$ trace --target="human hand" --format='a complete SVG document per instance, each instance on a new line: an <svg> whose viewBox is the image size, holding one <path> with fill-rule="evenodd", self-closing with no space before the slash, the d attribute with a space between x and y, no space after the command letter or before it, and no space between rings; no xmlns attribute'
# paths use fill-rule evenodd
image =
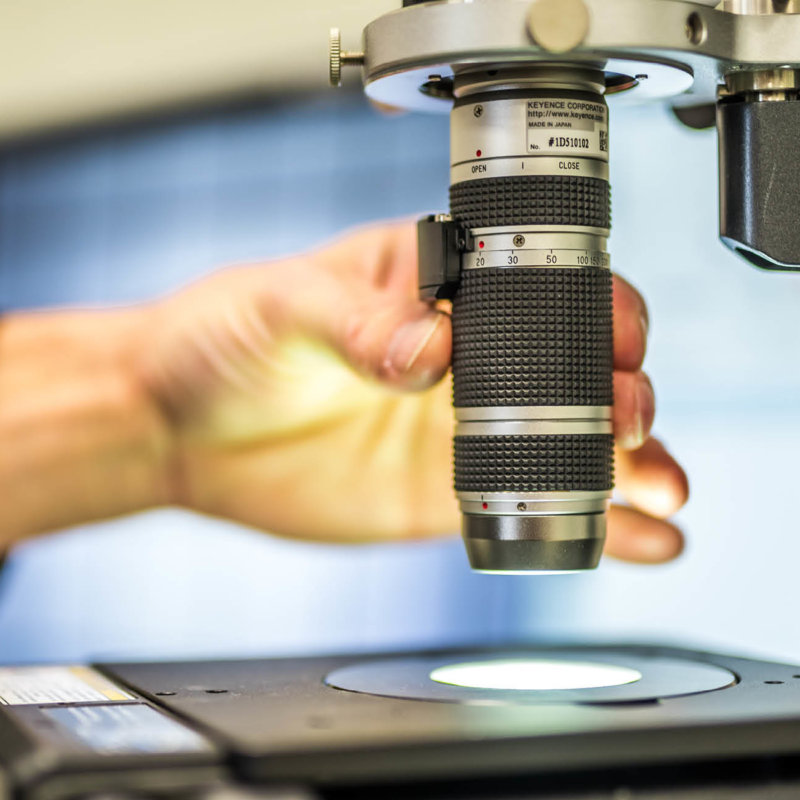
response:
<svg viewBox="0 0 800 800"><path fill-rule="evenodd" d="M283 535L326 541L365 541L425 537L455 531L460 521L451 478L452 412L447 374L452 350L449 314L417 300L415 230L410 224L365 228L309 254L262 264L225 269L158 303L148 315L148 335L142 343L138 370L144 385L168 422L169 443L165 482L171 502ZM685 473L659 442L648 437L654 414L654 393L642 370L648 319L642 298L625 280L614 278L615 427L617 487L632 506L613 506L609 514L607 553L630 561L659 562L675 557L683 545L679 530L663 519L684 504L688 491Z"/></svg>

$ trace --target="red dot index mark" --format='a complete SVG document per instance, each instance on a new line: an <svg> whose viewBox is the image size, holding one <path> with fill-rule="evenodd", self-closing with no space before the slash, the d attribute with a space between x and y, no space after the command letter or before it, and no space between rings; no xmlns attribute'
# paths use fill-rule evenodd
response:
<svg viewBox="0 0 800 800"><path fill-rule="evenodd" d="M479 247L480 249L484 248L484 243L483 241L479 241Z"/></svg>
<svg viewBox="0 0 800 800"><path fill-rule="evenodd" d="M488 508L488 503L484 502L483 501L482 506L483 510L487 510Z"/></svg>
<svg viewBox="0 0 800 800"><path fill-rule="evenodd" d="M481 157L482 153L482 151L483 150L479 149L477 150L476 151L476 157Z"/></svg>

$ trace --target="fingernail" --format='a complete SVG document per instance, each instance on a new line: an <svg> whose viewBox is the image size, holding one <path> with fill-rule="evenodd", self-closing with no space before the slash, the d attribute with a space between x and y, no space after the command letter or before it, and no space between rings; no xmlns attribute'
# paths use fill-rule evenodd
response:
<svg viewBox="0 0 800 800"><path fill-rule="evenodd" d="M649 394L653 393L648 379L644 383L640 383L636 388L634 395L634 413L631 427L622 445L627 450L633 450L637 449L643 445L645 440L643 411L645 404L649 399Z"/></svg>
<svg viewBox="0 0 800 800"><path fill-rule="evenodd" d="M655 395L653 386L648 375L644 372L642 375L642 381L639 385L637 391L636 437L637 441L636 447L642 446L645 442L648 433L645 429L644 422L644 410L648 409L648 418L651 422L651 418L655 404Z"/></svg>
<svg viewBox="0 0 800 800"><path fill-rule="evenodd" d="M649 332L649 318L646 310L643 310L640 316L640 322L643 335L643 340L646 342Z"/></svg>
<svg viewBox="0 0 800 800"><path fill-rule="evenodd" d="M387 372L399 375L405 375L412 371L420 356L433 337L441 322L442 314L437 312L432 316L428 314L421 318L405 324L399 328L392 339L388 348L384 365Z"/></svg>

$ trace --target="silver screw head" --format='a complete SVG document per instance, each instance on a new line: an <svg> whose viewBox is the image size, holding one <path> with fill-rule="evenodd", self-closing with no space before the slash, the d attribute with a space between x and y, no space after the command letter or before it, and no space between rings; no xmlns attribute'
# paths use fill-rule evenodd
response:
<svg viewBox="0 0 800 800"><path fill-rule="evenodd" d="M527 510L527 504L523 502L519 502L517 505L517 510L521 512L523 512Z"/></svg>
<svg viewBox="0 0 800 800"><path fill-rule="evenodd" d="M341 85L341 69L342 65L341 52L341 31L337 28L331 28L329 36L329 81L332 86L337 87Z"/></svg>
<svg viewBox="0 0 800 800"><path fill-rule="evenodd" d="M525 237L520 234L513 237L513 242L516 247L522 247L525 243Z"/></svg>
<svg viewBox="0 0 800 800"><path fill-rule="evenodd" d="M484 110L482 105L476 105L473 110L473 113L476 118L478 118L482 116Z"/></svg>
<svg viewBox="0 0 800 800"><path fill-rule="evenodd" d="M541 48L549 52L558 53L568 52L582 43L588 34L590 26L589 12L583 0L535 0L530 7L527 18L527 29L532 40Z"/></svg>

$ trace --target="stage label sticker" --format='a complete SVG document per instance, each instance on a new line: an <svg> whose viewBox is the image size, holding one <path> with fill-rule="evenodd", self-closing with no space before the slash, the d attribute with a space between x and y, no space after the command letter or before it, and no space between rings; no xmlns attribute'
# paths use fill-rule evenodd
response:
<svg viewBox="0 0 800 800"><path fill-rule="evenodd" d="M35 667L0 667L0 705L18 706L33 705L103 703L133 701L135 697L119 688L94 669L84 666L37 666Z"/></svg>
<svg viewBox="0 0 800 800"><path fill-rule="evenodd" d="M126 704L122 705L99 705L77 706L47 709L42 712L66 730L71 737L101 754L121 754L146 753L150 754L206 752L212 749L210 745L201 735L150 707L142 704Z"/></svg>

